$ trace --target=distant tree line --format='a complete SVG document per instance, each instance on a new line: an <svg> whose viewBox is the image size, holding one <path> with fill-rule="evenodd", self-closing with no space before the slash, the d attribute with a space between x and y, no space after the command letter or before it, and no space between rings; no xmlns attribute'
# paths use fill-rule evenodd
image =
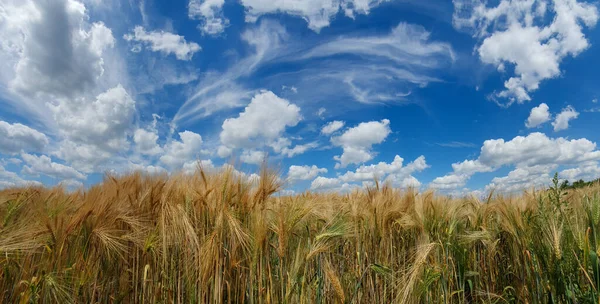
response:
<svg viewBox="0 0 600 304"><path fill-rule="evenodd" d="M580 179L576 181L571 184L568 180L563 181L561 184L560 188L563 189L577 189L586 187L591 186L591 185L600 183L600 178L591 181L587 181L587 182L582 179Z"/></svg>

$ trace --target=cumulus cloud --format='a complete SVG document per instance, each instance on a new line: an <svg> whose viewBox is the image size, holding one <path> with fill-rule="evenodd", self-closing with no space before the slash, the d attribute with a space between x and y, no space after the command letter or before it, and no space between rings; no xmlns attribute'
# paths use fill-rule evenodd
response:
<svg viewBox="0 0 600 304"><path fill-rule="evenodd" d="M421 185L420 181L412 175L423 171L429 167L424 156L420 156L410 163L403 165L404 159L397 155L391 163L381 162L370 165L362 165L353 171L348 171L333 178L328 178L320 176L314 179L311 185L311 189L316 190L328 190L340 192L345 192L363 186L371 186L374 180L384 181L396 187L404 188L413 187L419 188ZM316 176L320 172L314 172L315 168L310 172ZM301 168L296 168L299 172ZM324 169L322 173L327 173ZM308 171L308 168L303 169Z"/></svg>
<svg viewBox="0 0 600 304"><path fill-rule="evenodd" d="M147 155L156 155L161 153L162 151L161 147L158 145L157 141L159 137L155 130L149 130L138 128L140 129L135 130L133 138L134 142L136 145L136 149L140 154Z"/></svg>
<svg viewBox="0 0 600 304"><path fill-rule="evenodd" d="M301 144L297 145L291 148L287 147L285 147L281 150L281 154L289 158L302 154L311 149L318 147L318 144L315 142L311 142L313 143Z"/></svg>
<svg viewBox="0 0 600 304"><path fill-rule="evenodd" d="M41 186L41 183L37 181L26 180L20 177L17 173L10 171L6 170L1 164L0 166L0 189L12 187Z"/></svg>
<svg viewBox="0 0 600 304"><path fill-rule="evenodd" d="M254 22L262 15L274 13L284 13L303 18L308 23L308 27L318 33L322 28L329 26L331 19L340 12L344 12L347 17L354 18L354 14L368 14L371 8L375 7L388 0L295 0L289 1L249 0L242 0L241 3L246 9L246 21L250 22Z"/></svg>
<svg viewBox="0 0 600 304"><path fill-rule="evenodd" d="M333 157L338 163L335 168L343 168L350 164L359 164L370 160L374 157L374 153L371 151L371 147L375 144L380 144L385 140L391 131L389 126L390 120L384 119L381 121L374 121L361 123L355 127L349 129L339 136L331 138L331 142L336 146L342 147L343 151L342 155Z"/></svg>
<svg viewBox="0 0 600 304"><path fill-rule="evenodd" d="M344 127L345 123L344 121L331 121L322 127L321 132L321 133L326 135L330 135L335 132L339 130Z"/></svg>
<svg viewBox="0 0 600 304"><path fill-rule="evenodd" d="M485 187L487 191L493 190L506 193L518 192L526 189L547 187L551 181L552 178L550 174L551 171L556 169L557 166L553 165L535 165L537 166L519 167L510 172L507 176L493 178L490 184Z"/></svg>
<svg viewBox="0 0 600 304"><path fill-rule="evenodd" d="M497 97L509 99L509 104L515 101L520 103L531 100L530 93L538 89L543 80L557 77L561 74L560 63L567 56L575 57L590 46L583 32L583 26L594 27L599 16L595 5L574 0L554 0L549 3L543 0L531 1L518 1L502 0L489 7L487 1L453 0L455 8L453 23L456 28L470 30L478 38L483 40L477 48L477 52L482 62L494 65L501 71L505 71L509 65L514 66L514 76L504 82L505 90L496 94Z"/></svg>
<svg viewBox="0 0 600 304"><path fill-rule="evenodd" d="M194 161L187 162L183 165L183 169L182 171L186 174L191 174L195 173L198 169L198 168L202 168L204 170L211 171L215 169L215 167L212 161L210 160L196 160Z"/></svg>
<svg viewBox="0 0 600 304"><path fill-rule="evenodd" d="M45 155L38 156L30 154L24 153L20 155L27 165L24 165L22 171L26 174L34 176L39 176L37 175L42 174L58 179L78 179L83 180L87 177L73 168L59 163L52 162L51 158Z"/></svg>
<svg viewBox="0 0 600 304"><path fill-rule="evenodd" d="M64 160L71 166L87 173L100 169L101 163L115 161L114 155L127 150L132 121L136 111L135 102L120 83L127 83L128 78L125 63L114 49L115 41L112 31L103 22L92 22L88 9L83 3L74 0L34 1L29 0L19 1L7 0L0 3L0 33L4 40L0 44L0 89L7 98L1 101L11 103L19 114L28 116L32 120L41 122L47 134L52 135L60 145L52 147L51 154Z"/></svg>
<svg viewBox="0 0 600 304"><path fill-rule="evenodd" d="M28 152L41 152L49 143L48 138L41 132L19 123L11 124L4 121L0 121L0 153L7 154L15 154L21 152L22 150Z"/></svg>
<svg viewBox="0 0 600 304"><path fill-rule="evenodd" d="M590 162L575 168L566 169L560 172L559 175L560 178L568 180L573 181L581 179L588 180L597 179L600 175L600 167L598 166L598 162Z"/></svg>
<svg viewBox="0 0 600 304"><path fill-rule="evenodd" d="M429 185L431 188L444 190L449 189L453 189L462 188L466 183L470 176L466 174L456 174L452 173L454 174L449 174L444 176L435 178Z"/></svg>
<svg viewBox="0 0 600 304"><path fill-rule="evenodd" d="M497 179L489 185L497 188L512 191L518 188L520 183L522 189L538 184L543 178L535 177L542 175L541 171L547 170L542 177L549 176L551 170L555 169L559 166L573 166L580 167L600 160L600 153L595 143L584 138L580 139L550 138L544 134L536 132L525 136L518 136L508 141L501 139L486 140L481 149L479 157L475 160L469 160L451 165L455 171L444 176L434 179L430 186L439 189L453 189L462 188L472 175L481 172L493 172L504 166L515 166L514 172L505 179ZM518 182L527 179L527 182Z"/></svg>
<svg viewBox="0 0 600 304"><path fill-rule="evenodd" d="M245 149L254 149L266 146L274 146L276 150L282 151L287 146L291 143L286 139L282 142L282 135L288 127L296 126L302 118L300 114L300 108L286 100L279 97L270 91L263 91L255 96L247 107L240 113L238 117L226 119L223 123L220 138L222 145L226 148L220 148L220 155L226 155L234 149L244 148Z"/></svg>
<svg viewBox="0 0 600 304"><path fill-rule="evenodd" d="M328 178L319 176L314 180L312 181L310 189L313 190L332 189L330 188L338 187L341 183L339 179L335 178Z"/></svg>
<svg viewBox="0 0 600 304"><path fill-rule="evenodd" d="M148 32L141 26L136 26L133 31L133 33L124 35L124 40L138 42L145 44L153 51L162 53L166 55L174 54L178 60L191 60L195 52L201 51L201 47L196 43L192 42L187 42L183 36L163 31L154 31Z"/></svg>
<svg viewBox="0 0 600 304"><path fill-rule="evenodd" d="M103 52L114 45L113 33L103 23L99 22L88 25L85 6L79 2L72 0L40 1L21 1L9 0L3 3L0 12L0 29L4 42L0 44L3 52L4 67L1 72L5 82L10 79L10 89L27 96L65 96L72 97L94 87L98 76L104 72Z"/></svg>
<svg viewBox="0 0 600 304"><path fill-rule="evenodd" d="M198 20L202 23L197 27L202 33L210 35L217 35L222 33L229 24L229 20L224 17L223 10L224 0L190 0L188 4L188 14L189 18Z"/></svg>
<svg viewBox="0 0 600 304"><path fill-rule="evenodd" d="M240 160L245 163L258 165L262 164L265 159L266 154L265 153L261 151L251 150L244 150L240 157Z"/></svg>
<svg viewBox="0 0 600 304"><path fill-rule="evenodd" d="M562 110L562 112L557 115L552 125L554 127L554 131L559 131L568 129L569 125L569 121L578 118L579 114L572 106L568 106Z"/></svg>
<svg viewBox="0 0 600 304"><path fill-rule="evenodd" d="M180 140L173 140L164 146L164 154L160 158L161 162L173 169L180 169L185 162L192 161L195 157L202 152L201 149L203 141L201 135L190 131L184 131L178 133Z"/></svg>
<svg viewBox="0 0 600 304"><path fill-rule="evenodd" d="M549 111L549 107L545 103L541 103L538 107L534 107L531 111L529 116L525 124L527 128L535 128L547 122L551 119L551 116Z"/></svg>
<svg viewBox="0 0 600 304"><path fill-rule="evenodd" d="M54 115L62 134L71 142L79 144L85 144L95 146L105 151L115 152L123 149L128 146L127 136L130 132L131 127L136 109L135 102L123 87L120 85L98 95L94 101L77 99L61 103L56 106L52 107Z"/></svg>
<svg viewBox="0 0 600 304"><path fill-rule="evenodd" d="M325 168L320 168L314 165L310 166L305 165L303 166L292 165L289 169L288 174L288 180L294 181L299 180L310 180L314 178L321 173L326 173L329 171Z"/></svg>

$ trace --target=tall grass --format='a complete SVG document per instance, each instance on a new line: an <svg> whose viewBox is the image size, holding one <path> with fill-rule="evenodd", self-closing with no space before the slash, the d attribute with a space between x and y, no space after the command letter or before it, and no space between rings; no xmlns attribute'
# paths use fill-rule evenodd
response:
<svg viewBox="0 0 600 304"><path fill-rule="evenodd" d="M248 181L228 170L211 173L200 170L192 176L147 176L136 174L120 177L107 176L102 183L84 192L69 193L62 189L28 188L0 191L0 300L5 303L587 303L598 303L600 287L600 211L599 186L565 191L556 184L552 189L513 196L490 195L484 202L474 197L452 198L430 192L401 191L382 184L347 195L308 193L287 197L276 196L282 185L276 175L264 169L259 181Z"/></svg>

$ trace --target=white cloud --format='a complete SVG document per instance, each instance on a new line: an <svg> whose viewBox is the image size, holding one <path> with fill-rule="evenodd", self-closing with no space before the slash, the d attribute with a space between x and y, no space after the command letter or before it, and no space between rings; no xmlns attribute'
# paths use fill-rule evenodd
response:
<svg viewBox="0 0 600 304"><path fill-rule="evenodd" d="M300 108L284 99L280 98L270 91L263 91L255 96L247 107L241 112L237 118L228 118L223 122L220 137L221 143L226 147L230 149L244 148L249 149L275 144L287 127L295 127L302 118L300 114Z"/></svg>
<svg viewBox="0 0 600 304"><path fill-rule="evenodd" d="M145 155L153 155L160 154L162 151L161 147L158 145L157 141L159 137L155 130L149 130L138 128L134 133L133 139L136 145L136 148L139 153Z"/></svg>
<svg viewBox="0 0 600 304"><path fill-rule="evenodd" d="M549 111L549 107L545 103L541 103L538 107L534 107L531 111L529 116L525 124L527 128L535 128L547 122L551 119L551 116Z"/></svg>
<svg viewBox="0 0 600 304"><path fill-rule="evenodd" d="M0 189L12 187L31 186L41 186L42 184L37 181L25 180L15 173L11 171L7 171L4 167L0 165Z"/></svg>
<svg viewBox="0 0 600 304"><path fill-rule="evenodd" d="M263 87L280 87L293 83L298 92L297 100L315 105L315 109L323 107L323 103L346 99L367 104L386 103L417 102L410 97L412 91L426 86L430 83L440 81L437 70L450 66L455 57L450 44L432 40L428 31L420 25L401 23L388 33L377 35L362 35L352 34L342 37L311 41L301 41L290 35L282 25L269 19L262 19L258 26L250 28L242 34L242 40L248 44L250 51L248 55L232 63L231 68L221 74L209 73L201 80L195 94L190 97L178 111L174 120L179 123L190 122L224 110L243 106L254 91L241 85L244 80L252 76L262 67L273 64L290 64L296 69L283 71L268 70L268 75L263 74ZM222 102L215 101L220 94L226 95ZM335 107L327 111L338 111Z"/></svg>
<svg viewBox="0 0 600 304"><path fill-rule="evenodd" d="M413 176L409 176L395 182L393 183L399 186L397 187L404 188L420 188L422 184L421 183L418 179Z"/></svg>
<svg viewBox="0 0 600 304"><path fill-rule="evenodd" d="M444 190L449 189L455 189L464 187L466 183L470 176L466 174L456 174L452 173L454 174L449 174L444 176L435 178L429 185L431 188Z"/></svg>
<svg viewBox="0 0 600 304"><path fill-rule="evenodd" d="M518 1L502 0L494 7L488 7L487 2L479 1L458 0L453 3L455 7L453 22L456 28L473 30L474 36L484 39L477 49L480 58L484 63L493 64L501 71L505 70L507 65L514 65L514 75L504 83L505 90L497 94L498 97L509 98L509 104L514 101L522 102L531 100L530 92L537 90L541 81L560 76L560 63L567 56L576 56L590 46L582 31L582 26L593 27L598 19L598 13L595 5L574 0L554 0L549 6L546 0ZM550 10L553 14L551 19L546 14Z"/></svg>
<svg viewBox="0 0 600 304"><path fill-rule="evenodd" d="M0 2L0 69L0 93L5 96L0 102L11 104L17 114L26 116L31 120L41 122L47 129L46 134L55 134L56 122L49 113L48 105L55 105L84 96L96 94L119 83L127 77L121 59L113 50L115 40L110 29L101 22L90 23L86 8L82 3L72 0L39 1L25 0L8 0Z"/></svg>
<svg viewBox="0 0 600 304"><path fill-rule="evenodd" d="M554 131L559 131L568 129L569 125L569 121L575 119L579 116L579 114L572 106L568 106L562 110L562 112L557 115L552 125L554 127Z"/></svg>
<svg viewBox="0 0 600 304"><path fill-rule="evenodd" d="M359 167L354 171L348 171L334 178L318 177L311 183L311 190L326 190L340 192L347 192L357 188L368 186L372 186L375 179L390 183L394 186L402 188L414 187L419 188L422 184L412 174L421 172L429 167L424 156L420 156L403 167L403 158L397 155L391 163L381 162L370 165L363 165ZM314 166L312 167L298 168L294 168L297 172L307 172L311 169L310 179L319 174ZM322 168L324 174L328 171ZM290 176L292 168L290 168Z"/></svg>
<svg viewBox="0 0 600 304"><path fill-rule="evenodd" d="M560 172L559 175L560 178L569 180L572 182L580 179L589 180L594 180L600 178L600 167L598 166L598 162L591 162L580 165L582 166L574 168L566 169Z"/></svg>
<svg viewBox="0 0 600 304"><path fill-rule="evenodd" d="M371 8L377 6L387 0L278 0L274 1L268 0L241 0L246 9L246 21L250 22L254 22L262 15L276 13L284 13L303 18L308 23L308 27L318 33L322 28L329 26L331 20L341 11L348 17L353 18L355 14L368 14Z"/></svg>
<svg viewBox="0 0 600 304"><path fill-rule="evenodd" d="M213 35L221 34L229 24L229 20L224 17L223 10L224 0L190 0L188 4L188 18L200 20L202 22L198 27L204 34Z"/></svg>
<svg viewBox="0 0 600 304"><path fill-rule="evenodd" d="M210 171L216 168L211 160L196 160L194 161L187 162L183 165L183 169L182 171L186 174L191 174L195 173L198 168L202 168L204 170Z"/></svg>
<svg viewBox="0 0 600 304"><path fill-rule="evenodd" d="M21 1L7 0L0 3L0 36L4 37L0 45L0 93L7 98L2 100L13 105L17 113L39 122L46 128L44 132L53 136L60 145L51 145L53 155L61 158L81 171L88 172L99 169L103 162L118 162L115 154L124 152L129 148L128 138L136 109L135 103L124 88L128 83L128 70L125 62L114 48L115 42L111 29L101 22L92 22L88 9L83 3L73 0L37 1L25 0Z"/></svg>
<svg viewBox="0 0 600 304"><path fill-rule="evenodd" d="M345 122L343 121L331 121L322 127L321 132L322 134L329 135L341 129L345 124Z"/></svg>
<svg viewBox="0 0 600 304"><path fill-rule="evenodd" d="M316 114L319 118L324 119L324 115L326 111L326 109L322 107L317 110Z"/></svg>
<svg viewBox="0 0 600 304"><path fill-rule="evenodd" d="M305 166L307 165L301 166L293 165L289 167L288 176L288 180L294 181L297 180L310 180L314 178L321 173L326 173L329 171L325 168L319 168L315 165L311 166Z"/></svg>
<svg viewBox="0 0 600 304"><path fill-rule="evenodd" d="M0 153L9 154L14 154L18 153L22 150L28 152L41 152L49 143L48 138L41 132L19 123L11 124L4 121L0 121Z"/></svg>
<svg viewBox="0 0 600 304"><path fill-rule="evenodd" d="M180 140L173 140L165 145L163 149L166 153L160 157L160 161L173 169L180 169L183 165L185 163L192 160L197 157L197 155L201 153L201 147L203 142L202 138L199 134L189 131L184 131L179 133Z"/></svg>
<svg viewBox="0 0 600 304"><path fill-rule="evenodd" d="M35 96L39 94L48 94L52 96L72 96L94 87L97 77L104 72L103 51L115 45L111 30L100 22L88 26L85 5L72 0L40 1L42 2L6 0L0 10L0 29L4 42L0 44L6 65L1 73L6 73L4 79L10 78L10 86L15 91L28 96Z"/></svg>
<svg viewBox="0 0 600 304"><path fill-rule="evenodd" d="M72 179L65 179L67 180L62 180L59 184L68 189L69 189L73 190L82 188L84 185L81 181Z"/></svg>
<svg viewBox="0 0 600 304"><path fill-rule="evenodd" d="M152 51L160 52L166 55L174 54L178 60L191 60L195 52L201 51L201 47L196 43L192 42L187 42L183 36L163 31L154 31L148 32L141 26L136 26L133 31L133 34L128 34L124 35L124 39L128 41L132 41L144 43L148 45Z"/></svg>
<svg viewBox="0 0 600 304"><path fill-rule="evenodd" d="M555 165L536 165L538 166L526 167L520 167L513 170L505 177L497 177L493 178L491 183L484 188L488 191L493 190L504 193L510 193L519 192L527 189L547 187L550 183L552 178L549 172L557 168Z"/></svg>
<svg viewBox="0 0 600 304"><path fill-rule="evenodd" d="M294 148L285 147L281 150L281 154L286 156L289 158L302 154L311 149L318 147L318 143L312 142L314 143L300 144L293 147Z"/></svg>
<svg viewBox="0 0 600 304"><path fill-rule="evenodd" d="M431 40L429 32L419 25L400 23L387 34L372 36L348 36L330 40L308 49L302 49L301 56L286 56L296 63L306 63L307 67L293 75L300 78L296 82L304 96L320 100L348 98L361 103L369 104L407 102L413 90L427 86L429 83L441 81L433 70L448 66L456 59L450 44Z"/></svg>
<svg viewBox="0 0 600 304"><path fill-rule="evenodd" d="M228 157L232 154L233 150L232 149L222 145L218 147L217 151L217 155L222 158Z"/></svg>
<svg viewBox="0 0 600 304"><path fill-rule="evenodd" d="M130 133L135 112L135 102L123 87L119 85L100 94L96 97L95 101L91 102L81 99L77 99L62 103L52 108L54 115L62 134L70 141L79 144L84 144L94 146L104 151L116 152L128 147L127 135Z"/></svg>
<svg viewBox="0 0 600 304"><path fill-rule="evenodd" d="M341 184L339 179L335 178L328 178L319 176L314 180L312 181L310 189L313 190L317 190L330 189L338 186Z"/></svg>
<svg viewBox="0 0 600 304"><path fill-rule="evenodd" d="M484 164L493 167L497 167L505 165L512 164L523 166L530 166L550 164L577 164L592 160L596 160L600 159L600 151L596 151L596 144L586 139L575 139L569 140L561 137L555 139L549 138L543 133L532 133L525 137L518 136L511 140L506 142L502 139L490 140L485 141L480 154L479 161Z"/></svg>
<svg viewBox="0 0 600 304"><path fill-rule="evenodd" d="M391 131L389 125L390 121L386 119L380 121L364 122L355 127L348 129L341 135L336 137L332 137L331 141L335 146L339 146L343 148L343 154L340 156L335 156L334 159L339 162L335 167L345 167L350 164L359 164L370 160L375 156L371 150L372 145L382 143L387 137Z"/></svg>
<svg viewBox="0 0 600 304"><path fill-rule="evenodd" d="M169 172L164 168L160 166L151 165L147 165L134 163L130 163L129 166L129 170L132 171L137 171L152 175L163 174Z"/></svg>
<svg viewBox="0 0 600 304"><path fill-rule="evenodd" d="M455 173L460 174L471 175L478 172L489 172L493 170L491 167L483 164L478 160L466 160L460 163L456 163L452 164L452 167Z"/></svg>
<svg viewBox="0 0 600 304"><path fill-rule="evenodd" d="M240 160L245 163L258 165L262 164L264 160L266 155L265 153L261 151L251 150L244 150L240 156Z"/></svg>
<svg viewBox="0 0 600 304"><path fill-rule="evenodd" d="M27 165L23 166L22 172L29 175L36 176L42 174L58 179L78 179L83 180L87 177L73 168L65 165L52 162L51 158L45 155L38 156L26 153L22 153L21 157Z"/></svg>
<svg viewBox="0 0 600 304"><path fill-rule="evenodd" d="M533 182L541 181L554 169L558 166L584 166L592 162L600 161L600 151L596 149L596 144L584 138L580 139L550 138L543 134L535 132L525 136L518 136L509 141L505 141L502 139L486 140L483 145L478 160L467 160L461 163L456 163L452 165L454 172L442 177L435 178L430 186L439 189L455 189L462 188L473 174L480 172L493 172L504 166L515 166L514 173L505 179L497 179L489 185L504 190L523 189L537 184ZM517 184L527 178L522 184L524 186L520 188ZM536 178L536 174L543 177Z"/></svg>

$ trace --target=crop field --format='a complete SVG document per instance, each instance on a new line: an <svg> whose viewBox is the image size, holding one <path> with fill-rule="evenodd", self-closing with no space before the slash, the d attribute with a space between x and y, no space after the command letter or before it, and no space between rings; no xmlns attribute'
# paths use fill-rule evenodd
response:
<svg viewBox="0 0 600 304"><path fill-rule="evenodd" d="M599 259L600 243L600 187L592 185L579 189L560 190L557 179L550 190L529 191L517 196L490 195L484 199L472 197L452 198L429 191L398 190L382 184L349 194L304 193L294 196L279 196L281 182L276 173L263 169L258 180L248 181L229 170L210 172L199 170L195 175L149 176L134 174L118 177L107 176L102 183L84 191L68 192L63 189L28 188L8 189L0 192L0 296L3 303L598 303L600 283Z"/></svg>

